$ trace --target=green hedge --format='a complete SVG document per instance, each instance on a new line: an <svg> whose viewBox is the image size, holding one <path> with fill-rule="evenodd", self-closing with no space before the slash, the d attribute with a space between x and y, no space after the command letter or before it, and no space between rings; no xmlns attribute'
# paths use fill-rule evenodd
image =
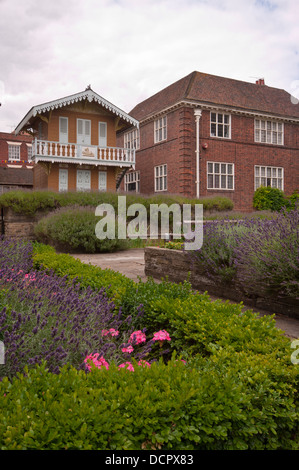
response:
<svg viewBox="0 0 299 470"><path fill-rule="evenodd" d="M0 207L10 208L17 213L33 215L38 211L43 211L47 212L52 211L58 208L75 205L80 206L90 206L95 207L103 203L111 204L117 211L118 203L118 196L123 195L120 193L84 192L74 192L60 193L48 191L10 191L0 196ZM164 203L170 205L174 203L183 204L203 204L203 209L209 211L228 211L233 209L233 203L230 198L222 197L210 197L198 199L190 199L179 196L161 195L145 197L129 194L122 194L126 196L127 206L136 203L143 204L148 211L150 204L160 204Z"/></svg>
<svg viewBox="0 0 299 470"><path fill-rule="evenodd" d="M293 210L298 204L299 199L299 195L296 190L291 196L286 197L283 191L277 188L271 187L264 187L262 186L255 191L253 199L253 207L259 211L271 210L272 211L280 211L284 207L289 210Z"/></svg>
<svg viewBox="0 0 299 470"><path fill-rule="evenodd" d="M0 440L1 450L148 450L152 449L163 450L229 450L296 449L294 438L297 417L292 399L292 385L281 381L279 388L272 378L275 369L280 370L280 364L267 365L262 357L243 353L236 356L232 365L230 350L222 349L209 360L197 359L195 363L185 364L174 357L166 366L161 362L152 364L150 368L137 367L134 363L134 372L111 365L109 369L95 369L88 373L65 366L58 375L50 374L43 364L14 379L12 383L5 379L0 384L0 392L2 399L2 413L0 425Z"/></svg>
<svg viewBox="0 0 299 470"><path fill-rule="evenodd" d="M219 450L226 449L299 449L298 431L299 367L291 362L291 342L275 325L273 317L259 317L251 311L243 311L242 305L220 301L212 302L208 295L193 292L189 283L176 284L166 281L157 284L152 280L137 283L116 272L84 264L69 255L55 253L55 249L35 243L34 268L52 270L61 276L66 276L94 289L105 287L109 296L125 316L134 315L142 303L144 311L142 322L147 328L147 334L165 328L171 336L169 362L154 362L149 369L135 365L133 372L110 365L109 369L94 370L87 374L67 366L57 375L49 373L44 366L38 366L10 380L4 379L0 384L0 394L3 398L2 417L0 424L0 444L2 449L90 449L94 450L181 449ZM186 362L180 361L181 356Z"/></svg>
<svg viewBox="0 0 299 470"><path fill-rule="evenodd" d="M98 239L95 232L95 227L99 219L95 215L94 209L89 206L83 207L72 206L70 207L62 208L48 214L39 221L34 228L34 232L37 240L51 245L63 251L70 252L84 252L88 253L103 252L110 252L123 250L129 248L129 240L125 239L118 239L116 230L115 239Z"/></svg>

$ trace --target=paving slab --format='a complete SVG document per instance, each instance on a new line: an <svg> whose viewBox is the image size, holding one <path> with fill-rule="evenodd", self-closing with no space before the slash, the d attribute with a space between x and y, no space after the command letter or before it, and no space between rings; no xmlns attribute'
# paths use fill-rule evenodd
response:
<svg viewBox="0 0 299 470"><path fill-rule="evenodd" d="M108 268L121 273L137 282L140 280L144 283L148 278L144 273L145 266L144 249L140 248L141 249L134 249L113 253L81 254L75 254L74 257L85 263L94 265L104 269ZM299 338L299 320L279 314L275 314L274 318L277 328L281 329L288 337L296 339ZM244 310L250 310L257 312L261 315L268 315L273 316L273 313L265 310L256 309L250 306L244 305ZM210 296L211 300L216 300L216 296ZM155 279L157 283L162 281ZM220 299L224 301L228 299Z"/></svg>

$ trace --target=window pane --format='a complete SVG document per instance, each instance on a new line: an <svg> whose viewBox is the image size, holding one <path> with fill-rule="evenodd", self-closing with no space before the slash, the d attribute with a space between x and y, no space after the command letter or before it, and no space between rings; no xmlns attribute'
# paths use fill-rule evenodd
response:
<svg viewBox="0 0 299 470"><path fill-rule="evenodd" d="M260 167L255 167L255 175L258 176L259 176L260 172Z"/></svg>
<svg viewBox="0 0 299 470"><path fill-rule="evenodd" d="M208 188L213 188L213 175L209 174L208 177Z"/></svg>
<svg viewBox="0 0 299 470"><path fill-rule="evenodd" d="M223 126L222 124L218 124L218 137L223 137Z"/></svg>
<svg viewBox="0 0 299 470"><path fill-rule="evenodd" d="M226 188L226 177L225 175L221 175L221 188L224 189Z"/></svg>
<svg viewBox="0 0 299 470"><path fill-rule="evenodd" d="M219 175L215 175L215 188L219 188Z"/></svg>
<svg viewBox="0 0 299 470"><path fill-rule="evenodd" d="M227 179L227 188L229 189L233 189L233 176L228 176Z"/></svg>
<svg viewBox="0 0 299 470"><path fill-rule="evenodd" d="M229 174L233 174L233 165L232 164L228 164L227 169L227 173Z"/></svg>
<svg viewBox="0 0 299 470"><path fill-rule="evenodd" d="M271 177L271 168L267 167L267 177Z"/></svg>
<svg viewBox="0 0 299 470"><path fill-rule="evenodd" d="M221 172L222 174L226 174L226 164L221 164Z"/></svg>
<svg viewBox="0 0 299 470"><path fill-rule="evenodd" d="M216 122L216 113L211 113L211 120L212 122Z"/></svg>
<svg viewBox="0 0 299 470"><path fill-rule="evenodd" d="M212 163L208 163L208 173L212 173L213 171L213 164Z"/></svg>
<svg viewBox="0 0 299 470"><path fill-rule="evenodd" d="M215 173L219 173L220 167L219 163L215 163L214 166L214 171Z"/></svg>
<svg viewBox="0 0 299 470"><path fill-rule="evenodd" d="M216 136L216 124L213 124L212 122L211 127L211 136Z"/></svg>

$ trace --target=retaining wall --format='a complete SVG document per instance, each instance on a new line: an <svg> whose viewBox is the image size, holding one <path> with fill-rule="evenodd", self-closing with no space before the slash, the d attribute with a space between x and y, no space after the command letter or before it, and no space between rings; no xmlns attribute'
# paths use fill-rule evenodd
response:
<svg viewBox="0 0 299 470"><path fill-rule="evenodd" d="M188 279L193 288L201 292L207 292L211 295L231 300L237 302L241 302L252 307L270 312L276 313L299 319L299 303L294 299L285 298L280 300L274 296L267 297L257 292L253 297L245 296L241 289L238 285L216 283L212 280L204 275L203 270L198 264L192 263L190 253L178 250L152 247L147 247L145 250L145 274L157 279L166 278L171 281L176 282L182 282Z"/></svg>

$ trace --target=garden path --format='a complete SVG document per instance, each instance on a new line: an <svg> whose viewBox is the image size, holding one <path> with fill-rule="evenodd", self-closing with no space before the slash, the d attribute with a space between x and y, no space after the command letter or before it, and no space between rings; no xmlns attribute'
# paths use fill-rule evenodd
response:
<svg viewBox="0 0 299 470"><path fill-rule="evenodd" d="M75 254L74 257L79 259L83 262L98 266L104 269L107 268L117 271L138 282L139 278L143 281L146 281L147 277L144 272L145 265L144 256L144 249L140 248L141 249L133 249L114 253L80 254ZM282 330L289 338L299 338L299 320L281 315L277 314L275 316L276 326ZM253 309L253 307L244 305L244 310L252 310L261 314L262 315L273 315L273 313L262 310ZM216 297L210 296L212 300L216 300ZM155 278L156 283L160 281Z"/></svg>

